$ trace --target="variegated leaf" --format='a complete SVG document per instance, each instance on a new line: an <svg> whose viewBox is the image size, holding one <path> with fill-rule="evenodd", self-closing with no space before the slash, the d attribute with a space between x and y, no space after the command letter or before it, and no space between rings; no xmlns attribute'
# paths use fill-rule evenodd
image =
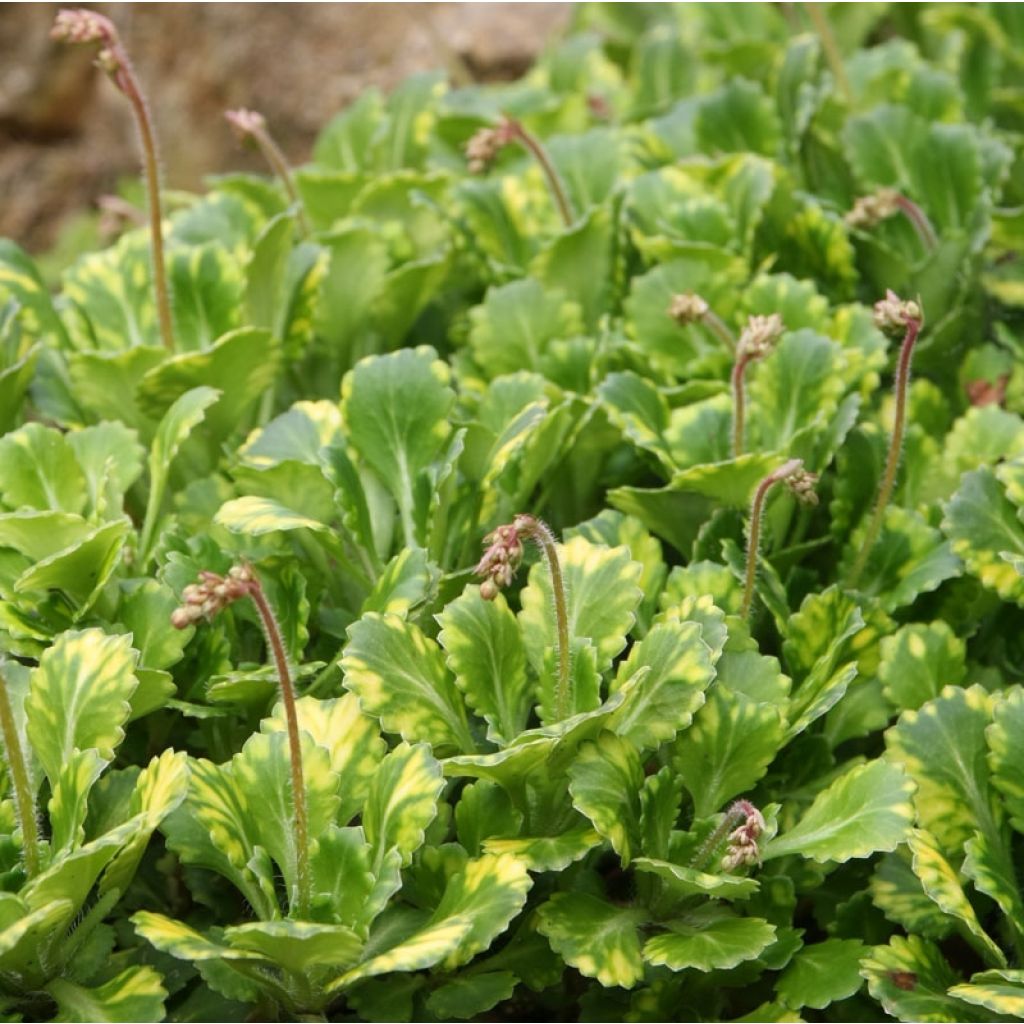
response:
<svg viewBox="0 0 1024 1024"><path fill-rule="evenodd" d="M946 687L939 697L923 705L918 711L905 711L898 723L885 734L891 758L901 764L918 787L914 800L920 825L934 835L945 854L954 857L976 830L992 835L1001 816L998 798L991 785L987 761L986 729L992 717L992 698L980 685L965 689Z"/></svg>
<svg viewBox="0 0 1024 1024"><path fill-rule="evenodd" d="M361 712L358 697L350 693L339 698L322 700L304 696L296 701L296 712L300 729L308 733L315 743L327 750L330 760L330 770L339 777L341 801L336 816L337 821L345 825L357 814L361 812L373 778L386 751L386 745L374 720ZM263 720L260 727L264 733L287 732L287 723L283 705L278 703L270 717Z"/></svg>
<svg viewBox="0 0 1024 1024"><path fill-rule="evenodd" d="M972 976L969 983L954 985L949 991L950 996L1007 1018L1018 1019L1024 1018L1024 970L991 970L978 973Z"/></svg>
<svg viewBox="0 0 1024 1024"><path fill-rule="evenodd" d="M368 613L349 628L349 640L341 660L346 687L358 694L363 711L380 718L383 729L400 734L408 742L426 741L439 751L472 752L475 747L468 725L463 701L448 672L439 647L416 626L392 614Z"/></svg>
<svg viewBox="0 0 1024 1024"><path fill-rule="evenodd" d="M989 749L988 762L991 772L992 783L1002 796L1013 826L1019 832L1024 833L1024 754L1020 740L1024 732L1024 690L1019 686L1014 686L997 695L993 703L993 722L986 730L986 738Z"/></svg>
<svg viewBox="0 0 1024 1024"><path fill-rule="evenodd" d="M426 744L409 745L404 743L394 749L381 763L371 778L362 818L367 839L373 850L372 870L377 874L388 851L397 847L404 865L409 863L413 854L424 842L425 830L438 813L438 798L444 785L440 763L435 760Z"/></svg>
<svg viewBox="0 0 1024 1024"><path fill-rule="evenodd" d="M501 593L492 601L485 601L479 596L479 587L469 587L457 598L448 604L437 619L441 629L437 639L445 651L447 663L468 704L488 721L488 738L497 744L510 743L525 729L533 698L526 672L526 653L519 625Z"/></svg>
<svg viewBox="0 0 1024 1024"><path fill-rule="evenodd" d="M643 767L636 749L627 741L611 732L603 732L594 740L581 744L575 759L569 767L569 789L575 808L592 822L597 831L609 841L622 860L624 866L628 866L640 843L640 792L644 778Z"/></svg>
<svg viewBox="0 0 1024 1024"><path fill-rule="evenodd" d="M260 954L268 960L299 976L317 967L344 969L357 961L362 951L363 942L353 930L342 925L324 924L303 921L280 920L267 922L252 922L225 929L223 937L232 949Z"/></svg>
<svg viewBox="0 0 1024 1024"><path fill-rule="evenodd" d="M39 665L33 672L26 708L28 737L48 779L55 785L65 764L76 750L95 748L103 760L111 760L124 735L121 727L130 713L129 701L137 685L135 674L137 656L127 636L109 636L97 629L63 633L42 656Z"/></svg>
<svg viewBox="0 0 1024 1024"><path fill-rule="evenodd" d="M53 1020L63 1022L89 1021L132 1022L159 1022L165 1018L165 1001L168 995L160 974L150 966L139 966L126 969L107 982L92 988L77 984L66 978L55 979L46 986L46 990L57 1004L58 1011Z"/></svg>
<svg viewBox="0 0 1024 1024"><path fill-rule="evenodd" d="M593 544L580 535L560 546L559 555L566 596L570 638L584 638L591 641L597 652L597 672L605 672L625 646L627 634L635 621L635 611L643 595L637 585L644 567L632 560L628 548L610 548ZM519 616L530 662L538 673L543 669L545 650L556 644L556 626L551 610L553 601L551 576L543 559L531 568L528 585L521 593L522 610Z"/></svg>
<svg viewBox="0 0 1024 1024"><path fill-rule="evenodd" d="M557 893L539 909L537 928L547 938L553 950L585 976L595 978L605 987L632 988L643 976L639 927L646 922L646 914L642 909L626 906L622 908L590 894L579 892Z"/></svg>
<svg viewBox="0 0 1024 1024"><path fill-rule="evenodd" d="M885 695L894 706L900 710L915 709L937 696L945 686L957 686L961 684L966 673L964 642L955 635L945 621L939 620L928 624L914 623L902 627L895 634L882 638L879 672Z"/></svg>
<svg viewBox="0 0 1024 1024"><path fill-rule="evenodd" d="M906 837L913 818L913 807L910 801L915 786L898 766L881 759L854 767L842 775L818 795L796 825L770 842L763 853L765 861L796 852L822 863L864 857L879 851L891 851Z"/></svg>
<svg viewBox="0 0 1024 1024"><path fill-rule="evenodd" d="M745 961L754 959L774 941L776 936L776 927L761 918L710 917L706 920L666 922L671 930L648 939L643 948L643 959L654 966L664 965L675 971L692 968L705 972L715 970L732 968Z"/></svg>

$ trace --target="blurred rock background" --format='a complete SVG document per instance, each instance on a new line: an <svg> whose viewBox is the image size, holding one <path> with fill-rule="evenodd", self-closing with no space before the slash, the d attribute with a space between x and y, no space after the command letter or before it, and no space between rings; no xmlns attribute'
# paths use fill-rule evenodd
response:
<svg viewBox="0 0 1024 1024"><path fill-rule="evenodd" d="M196 188L205 174L240 169L263 170L258 156L240 149L223 118L224 109L248 105L263 113L286 154L296 163L306 160L318 129L370 84L389 89L415 71L460 65L480 81L517 78L548 39L568 22L570 4L467 3L245 4L92 4L115 21L148 94L161 138L165 188ZM128 104L93 66L94 48L60 46L48 38L58 4L1 3L0 22L0 233L37 252L52 246L71 217L117 187L118 181L137 173L139 165Z"/></svg>

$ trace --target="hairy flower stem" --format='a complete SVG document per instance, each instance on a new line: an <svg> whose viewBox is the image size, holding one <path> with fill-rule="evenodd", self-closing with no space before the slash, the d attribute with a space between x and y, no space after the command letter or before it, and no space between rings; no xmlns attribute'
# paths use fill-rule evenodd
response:
<svg viewBox="0 0 1024 1024"><path fill-rule="evenodd" d="M308 819L295 691L279 626L257 578L253 576L254 582L250 587L249 594L257 608L276 667L285 711L290 751L291 775L294 809L294 839L296 850L297 893L295 903L296 916L301 920L308 916L311 897L311 880L309 862Z"/></svg>
<svg viewBox="0 0 1024 1024"><path fill-rule="evenodd" d="M753 499L747 549L744 591L741 607L741 616L745 619L749 617L753 598L760 541L761 526L767 494L774 485L801 471L803 466L802 459L790 459L775 471L767 475L758 485Z"/></svg>
<svg viewBox="0 0 1024 1024"><path fill-rule="evenodd" d="M735 351L737 342L732 332L722 319L712 310L708 309L702 318L704 324L721 342L730 353Z"/></svg>
<svg viewBox="0 0 1024 1024"><path fill-rule="evenodd" d="M839 48L824 11L819 3L806 3L807 10L823 48L827 61L835 79L836 84L848 105L852 105L854 97Z"/></svg>
<svg viewBox="0 0 1024 1024"><path fill-rule="evenodd" d="M905 432L907 396L913 351L922 325L921 318L911 318L905 322L905 334L900 350L894 387L895 405L894 421L885 468L869 525L847 583L852 588L857 586L871 552L878 538L884 518L885 511L893 492Z"/></svg>
<svg viewBox="0 0 1024 1024"><path fill-rule="evenodd" d="M530 519L532 523L528 536L540 547L546 560L551 577L556 621L558 652L558 680L556 690L555 708L556 720L560 721L569 716L572 707L570 642L567 607L563 578L554 535L546 524L532 517L523 516L519 519Z"/></svg>
<svg viewBox="0 0 1024 1024"><path fill-rule="evenodd" d="M935 231L929 219L919 205L900 193L896 193L893 200L896 206L910 222L918 236L924 248L930 251L935 249L938 244L938 239Z"/></svg>
<svg viewBox="0 0 1024 1024"><path fill-rule="evenodd" d="M753 804L745 800L737 800L726 810L720 823L708 836L691 859L689 866L695 870L702 871L715 864L717 859L716 855L720 852L730 834L741 821L752 816L761 816Z"/></svg>
<svg viewBox="0 0 1024 1024"><path fill-rule="evenodd" d="M738 458L743 452L745 428L745 375L747 367L752 360L748 357L744 356L737 359L734 364L731 376L731 384L733 395L732 448L734 458Z"/></svg>
<svg viewBox="0 0 1024 1024"><path fill-rule="evenodd" d="M173 325L165 262L157 143L149 109L132 64L114 23L98 13L84 9L59 11L51 36L57 40L75 43L99 42L102 46L97 62L130 103L141 142L149 215L153 283L162 343L169 351L174 349Z"/></svg>
<svg viewBox="0 0 1024 1024"><path fill-rule="evenodd" d="M5 677L0 669L0 729L2 733L9 775L12 785L15 812L22 834L25 872L28 878L34 877L39 872L39 842L36 810L26 762L14 718Z"/></svg>
<svg viewBox="0 0 1024 1024"><path fill-rule="evenodd" d="M499 592L510 584L523 558L523 541L531 541L539 547L547 563L551 578L557 637L558 673L555 697L555 717L557 722L569 716L573 707L571 673L571 652L567 605L564 582L554 534L544 522L528 513L516 516L511 524L499 526L485 538L486 551L474 571L485 578L480 588L480 596L485 600L494 600Z"/></svg>
<svg viewBox="0 0 1024 1024"><path fill-rule="evenodd" d="M225 117L236 131L240 139L244 141L250 139L254 142L274 174L279 179L296 211L297 221L303 234L308 235L310 230L304 206L296 188L291 167L284 153L274 139L266 125L266 120L262 115L255 111L241 109L236 111L227 111Z"/></svg>
<svg viewBox="0 0 1024 1024"><path fill-rule="evenodd" d="M538 163L546 179L550 191L564 223L567 228L572 226L575 218L561 179L543 144L524 127L517 119L508 118L509 135L526 148Z"/></svg>
<svg viewBox="0 0 1024 1024"><path fill-rule="evenodd" d="M285 712L290 755L291 783L294 812L293 833L296 863L296 893L290 896L291 909L300 920L308 917L311 898L311 880L309 864L309 834L307 805L295 692L280 628L258 578L250 565L244 564L233 566L225 577L210 571L200 572L198 581L186 587L182 594L182 604L171 614L171 625L180 630L209 619L234 602L250 597L256 606L267 643L275 664Z"/></svg>

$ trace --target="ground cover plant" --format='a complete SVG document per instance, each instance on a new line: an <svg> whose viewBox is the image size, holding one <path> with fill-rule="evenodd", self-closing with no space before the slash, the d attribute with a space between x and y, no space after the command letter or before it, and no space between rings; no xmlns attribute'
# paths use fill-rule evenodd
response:
<svg viewBox="0 0 1024 1024"><path fill-rule="evenodd" d="M1024 189L1020 6L1018 5L579 5L570 31L518 82L483 86L418 75L387 97L370 90L323 128L309 163L290 168L258 111L229 110L226 127L267 156L268 175L222 175L200 195L159 191L154 125L115 25L86 10L60 13L54 38L90 48L139 119L149 218L99 251L81 253L52 289L16 241L0 241L0 1003L9 1020L1004 1020L1024 1014L1022 731L1024 727L1024 292L1019 257Z"/></svg>

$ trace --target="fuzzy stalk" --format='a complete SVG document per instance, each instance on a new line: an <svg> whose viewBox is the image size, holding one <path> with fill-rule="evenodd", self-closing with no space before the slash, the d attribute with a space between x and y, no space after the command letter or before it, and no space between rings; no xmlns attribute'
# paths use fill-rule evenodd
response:
<svg viewBox="0 0 1024 1024"><path fill-rule="evenodd" d="M761 480L755 492L752 504L747 550L744 590L741 608L741 616L746 620L749 616L753 599L760 542L761 526L767 494L773 486L800 471L804 465L801 459L791 459Z"/></svg>
<svg viewBox="0 0 1024 1024"><path fill-rule="evenodd" d="M819 3L807 3L806 7L822 46L828 63L839 89L848 105L853 105L853 94L839 48L824 11Z"/></svg>
<svg viewBox="0 0 1024 1024"><path fill-rule="evenodd" d="M732 332L722 319L713 311L709 308L703 317L703 323L718 339L730 353L735 352L737 342Z"/></svg>
<svg viewBox="0 0 1024 1024"><path fill-rule="evenodd" d="M269 166L284 188L291 204L295 209L300 229L304 235L308 235L310 230L304 206L296 188L292 169L284 153L271 134L266 124L266 119L257 111L243 110L225 112L226 118L235 129L242 140L251 139Z"/></svg>
<svg viewBox="0 0 1024 1024"><path fill-rule="evenodd" d="M757 810L747 800L737 800L726 810L720 823L708 836L692 857L689 866L698 871L703 871L716 862L730 834L740 822Z"/></svg>
<svg viewBox="0 0 1024 1024"><path fill-rule="evenodd" d="M538 545L546 561L551 578L556 622L558 653L558 675L555 705L556 720L560 721L569 716L572 707L571 676L571 653L567 606L564 582L554 534L544 522L531 516L517 516L517 525L521 534Z"/></svg>
<svg viewBox="0 0 1024 1024"><path fill-rule="evenodd" d="M257 608L276 667L285 712L290 752L290 762L294 809L294 840L296 848L296 888L295 911L299 919L308 918L311 896L311 879L309 861L308 817L295 692L287 657L278 623L256 576L248 592Z"/></svg>
<svg viewBox="0 0 1024 1024"><path fill-rule="evenodd" d="M39 871L39 840L36 808L27 765L14 717L4 674L0 669L0 730L2 734L8 770L12 785L15 813L22 833L24 865L27 878L33 878Z"/></svg>
<svg viewBox="0 0 1024 1024"><path fill-rule="evenodd" d="M131 106L141 145L143 168L147 192L153 284L162 344L172 352L174 348L173 322L165 261L158 152L155 130L145 97L131 61L114 23L104 16L86 9L60 10L50 36L60 41L74 43L101 43L97 64L109 77Z"/></svg>
<svg viewBox="0 0 1024 1024"><path fill-rule="evenodd" d="M905 326L905 334L900 350L894 387L895 401L894 423L884 472L867 531L847 582L850 587L856 587L864 570L871 551L877 541L883 523L885 511L893 492L905 433L907 400L911 363L914 349L922 324L921 319L909 319Z"/></svg>
<svg viewBox="0 0 1024 1024"><path fill-rule="evenodd" d="M900 212L909 220L925 249L932 251L938 246L938 237L928 217L920 206L901 193L896 193L893 200Z"/></svg>
<svg viewBox="0 0 1024 1024"><path fill-rule="evenodd" d="M752 360L747 356L740 356L735 361L731 375L731 385L733 397L732 440L733 457L737 458L743 453L745 429L745 374L748 366Z"/></svg>
<svg viewBox="0 0 1024 1024"><path fill-rule="evenodd" d="M516 119L508 118L509 134L530 152L542 170L555 203L566 227L571 227L575 218L561 179L543 144Z"/></svg>

